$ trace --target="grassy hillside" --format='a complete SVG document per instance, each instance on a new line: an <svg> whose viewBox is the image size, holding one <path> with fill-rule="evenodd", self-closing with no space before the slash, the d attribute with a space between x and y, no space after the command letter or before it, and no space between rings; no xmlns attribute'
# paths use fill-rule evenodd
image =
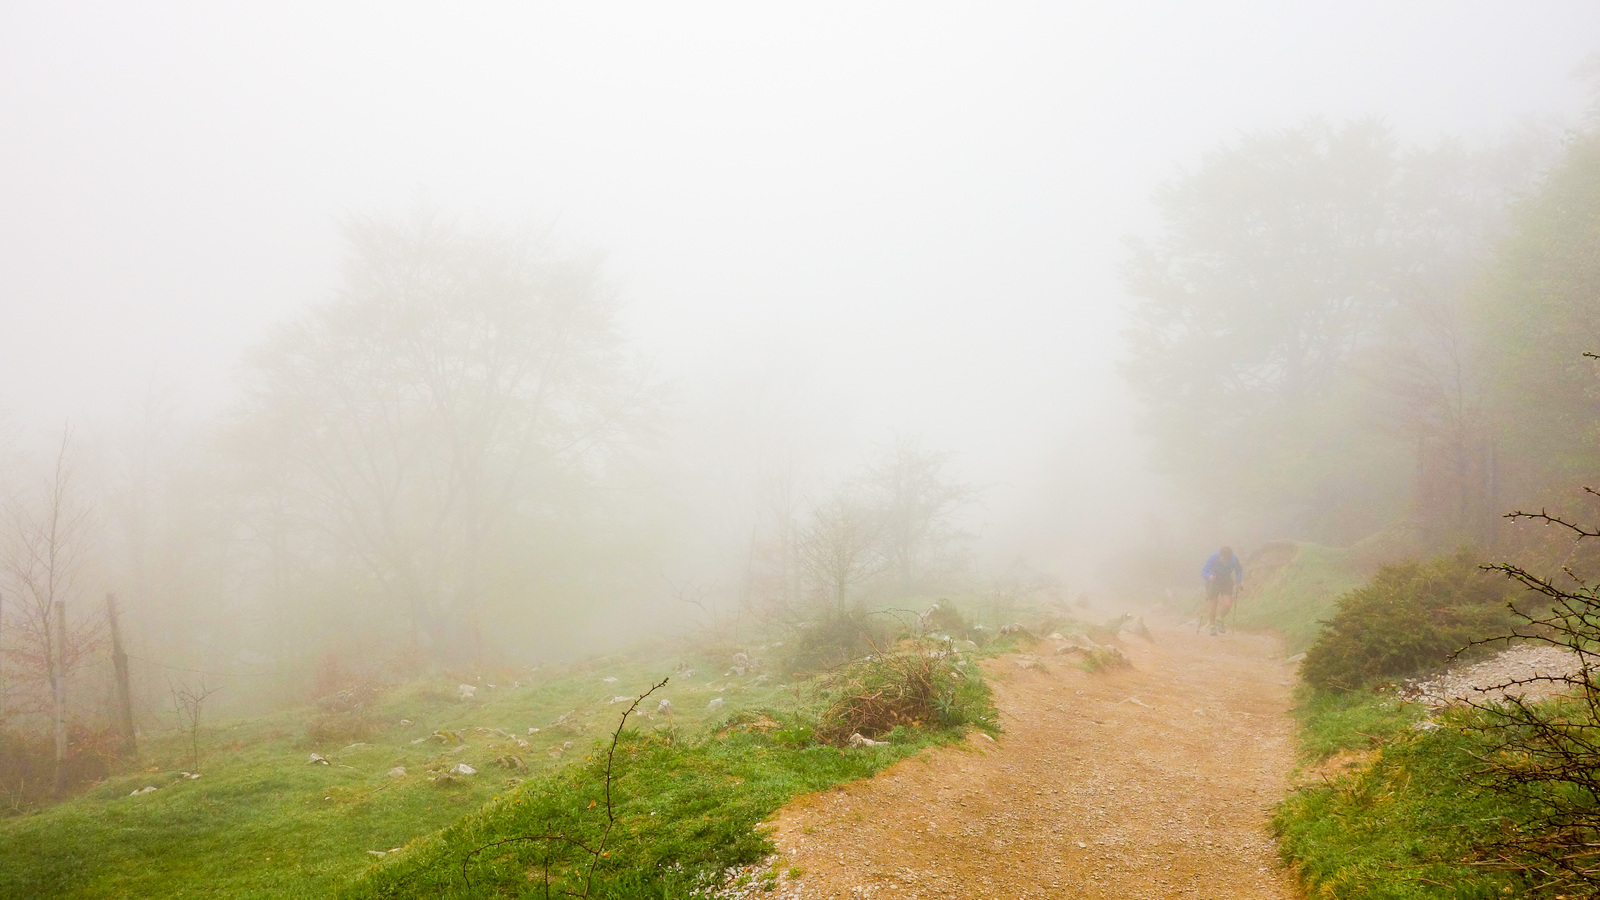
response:
<svg viewBox="0 0 1600 900"><path fill-rule="evenodd" d="M377 859L367 851L393 849L448 825L533 777L580 759L599 737L609 733L625 705L612 699L641 692L675 668L697 672L677 677L660 693L677 707L672 718L645 716L639 724L693 733L737 708L778 704L791 695L761 676L721 677L724 669L709 659L683 658L659 651L646 660L607 659L561 671L524 673L517 684L480 682L473 700L459 700L459 678L416 682L388 693L363 717L371 733L338 735L343 718L309 706L258 719L202 723L199 766L192 760L187 735L169 732L148 742L139 771L112 777L81 797L23 816L0 820L0 897L326 897ZM448 776L446 771L461 762L478 770L474 776ZM518 757L527 771L496 765L497 758ZM707 710L710 699L725 697L724 709ZM313 751L327 758L328 765L307 763ZM199 771L200 779L185 778L182 771Z"/></svg>
<svg viewBox="0 0 1600 900"><path fill-rule="evenodd" d="M1352 565L1348 550L1310 543L1284 544L1270 545L1246 560L1246 588L1234 614L1234 625L1244 628L1270 628L1283 634L1290 655L1305 651L1317 637L1322 623L1333 615L1338 596L1363 584L1365 577Z"/></svg>
<svg viewBox="0 0 1600 900"><path fill-rule="evenodd" d="M1443 714L1425 728L1416 727L1425 710L1368 692L1309 696L1300 709L1304 763L1298 786L1278 808L1273 819L1285 856L1297 870L1310 896L1380 900L1477 900L1510 896L1536 896L1522 876L1481 849L1503 835L1511 820L1524 814L1506 794L1483 790L1483 779L1475 777L1492 745L1471 711Z"/></svg>
<svg viewBox="0 0 1600 900"><path fill-rule="evenodd" d="M139 769L112 777L79 797L34 812L0 819L0 897L158 898L474 896L459 879L460 860L486 835L516 836L535 824L565 823L577 833L594 824L598 758L632 699L666 675L670 680L631 718L617 755L616 810L628 823L612 837L619 853L604 866L612 896L631 896L628 878L649 883L652 897L720 866L757 858L763 844L753 825L792 795L864 776L931 743L953 740L987 701L974 665L970 685L950 657L937 680L968 693L940 692L936 711L893 732L887 745L845 749L818 745L809 735L841 688L762 674L727 675L727 662L659 648L558 670L526 671L494 683L474 678L475 696L462 700L459 678L436 678L387 689L362 711L310 706L260 718L202 724L197 767L186 734L174 731L147 740ZM493 854L480 860L489 874L510 863ZM513 856L521 879L529 860ZM660 699L670 700L671 713L656 712ZM453 773L463 763L476 773Z"/></svg>
<svg viewBox="0 0 1600 900"><path fill-rule="evenodd" d="M1506 582L1483 575L1468 552L1434 560L1383 566L1368 583L1346 595L1307 654L1296 713L1301 723L1302 765L1297 786L1277 809L1273 820L1285 854L1312 896L1393 900L1477 900L1500 897L1563 896L1562 890L1536 891L1521 863L1495 849L1498 842L1517 833L1517 823L1538 820L1527 804L1538 788L1514 787L1487 774L1498 763L1513 758L1498 743L1516 731L1492 713L1461 707L1436 712L1398 699L1389 681L1406 674L1443 668L1453 651L1472 639L1502 632L1509 625L1496 611L1506 598Z"/></svg>

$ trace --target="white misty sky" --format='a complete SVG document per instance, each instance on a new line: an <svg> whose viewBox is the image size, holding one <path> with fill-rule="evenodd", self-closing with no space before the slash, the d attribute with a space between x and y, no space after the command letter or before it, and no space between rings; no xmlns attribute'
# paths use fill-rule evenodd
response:
<svg viewBox="0 0 1600 900"><path fill-rule="evenodd" d="M724 389L776 382L805 411L798 443L833 447L847 465L898 428L959 452L972 480L999 484L990 505L1015 519L1060 520L1062 504L1099 505L1138 470L1111 364L1117 353L1120 237L1152 224L1147 199L1155 184L1238 132L1293 124L1308 116L1382 115L1409 139L1494 132L1533 116L1575 123L1587 99L1572 70L1600 47L1600 3L1406 2L1402 3L676 4L9 3L0 6L0 401L27 435L121 420L152 377L177 386L199 411L225 401L232 362L270 326L331 290L338 248L335 220L341 212L403 208L422 195L451 211L549 223L571 243L606 250L636 339L682 387L687 419L713 435ZM1054 527L1052 540L1099 526Z"/></svg>

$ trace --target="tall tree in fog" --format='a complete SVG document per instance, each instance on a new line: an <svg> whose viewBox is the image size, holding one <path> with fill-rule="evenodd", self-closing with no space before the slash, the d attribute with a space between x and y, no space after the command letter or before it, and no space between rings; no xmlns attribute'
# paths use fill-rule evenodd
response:
<svg viewBox="0 0 1600 900"><path fill-rule="evenodd" d="M808 522L800 531L797 541L797 561L805 583L815 600L839 613L848 611L855 591L885 570L886 560L883 550L881 520L874 509L850 494L843 493L813 509Z"/></svg>
<svg viewBox="0 0 1600 900"><path fill-rule="evenodd" d="M464 227L430 212L403 219L355 218L347 226L349 253L338 293L288 326L254 354L240 432L242 452L258 463L255 533L282 567L355 566L352 590L365 585L434 652L457 657L479 651L479 613L490 594L519 592L534 523L573 513L570 488L603 466L642 407L641 383L616 326L614 299L601 283L595 259L559 256L528 235Z"/></svg>
<svg viewBox="0 0 1600 900"><path fill-rule="evenodd" d="M1162 461L1216 509L1256 508L1306 482L1303 464L1326 436L1317 432L1327 406L1337 403L1349 362L1374 331L1379 311L1391 302L1397 250L1383 239L1395 230L1396 143L1383 125L1365 120L1339 129L1315 120L1297 128L1249 135L1206 157L1199 168L1159 187L1154 199L1166 226L1159 239L1132 239L1123 275L1132 303L1128 376L1143 399Z"/></svg>
<svg viewBox="0 0 1600 900"><path fill-rule="evenodd" d="M1487 404L1503 455L1506 499L1531 508L1535 500L1562 504L1579 485L1592 485L1600 463L1600 364L1583 354L1600 352L1600 126L1569 140L1564 157L1516 214L1514 232L1503 245L1475 299L1477 323L1493 351L1488 360Z"/></svg>
<svg viewBox="0 0 1600 900"><path fill-rule="evenodd" d="M64 432L48 474L33 486L5 498L0 523L0 590L9 604L5 645L0 645L0 675L20 675L27 683L8 693L22 695L21 712L41 712L49 708L54 724L56 793L64 788L66 750L66 682L70 673L83 663L94 647L95 631L81 609L74 612L78 625L68 626L69 605L76 606L82 595L84 570L92 553L91 512L80 496L73 464L71 432ZM8 697L0 695L0 718L6 711ZM48 687L48 699L42 696L40 687Z"/></svg>
<svg viewBox="0 0 1600 900"><path fill-rule="evenodd" d="M885 563L903 591L911 589L918 581L934 573L935 569L950 562L948 555L953 543L960 537L953 520L956 514L975 499L975 489L956 480L947 470L949 454L926 451L915 438L899 436L879 461L868 468L862 483L877 512Z"/></svg>
<svg viewBox="0 0 1600 900"><path fill-rule="evenodd" d="M1456 147L1404 152L1383 124L1365 119L1338 128L1317 120L1292 129L1247 135L1206 157L1197 169L1163 185L1154 197L1166 227L1157 239L1132 239L1122 274L1131 299L1127 375L1145 402L1146 418L1163 464L1227 522L1251 516L1257 526L1335 540L1354 540L1403 510L1418 436L1406 417L1462 418L1462 394L1449 394L1462 353L1458 301L1508 200L1500 173Z"/></svg>
<svg viewBox="0 0 1600 900"><path fill-rule="evenodd" d="M1407 217L1405 265L1395 286L1396 304L1382 324L1382 334L1366 372L1377 389L1371 410L1384 419L1388 431L1414 448L1415 460L1409 515L1417 550L1440 551L1467 543L1492 544L1500 515L1498 439L1486 403L1487 363L1498 351L1498 336L1485 329L1476 308L1485 267L1509 229L1511 208L1531 189L1556 147L1550 136L1529 129L1489 146L1471 147L1454 140L1404 154L1399 198Z"/></svg>

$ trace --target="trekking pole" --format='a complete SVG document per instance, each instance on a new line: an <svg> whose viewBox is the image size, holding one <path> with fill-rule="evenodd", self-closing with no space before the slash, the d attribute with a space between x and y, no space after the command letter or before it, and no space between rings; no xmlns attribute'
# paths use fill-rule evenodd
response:
<svg viewBox="0 0 1600 900"><path fill-rule="evenodd" d="M1197 635L1206 624L1206 616L1204 615L1209 599L1207 591L1202 590L1196 603L1193 609L1195 624L1195 632Z"/></svg>

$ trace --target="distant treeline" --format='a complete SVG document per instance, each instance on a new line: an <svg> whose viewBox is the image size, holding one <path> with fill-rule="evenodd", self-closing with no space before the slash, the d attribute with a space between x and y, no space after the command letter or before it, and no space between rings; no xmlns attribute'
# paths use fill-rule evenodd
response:
<svg viewBox="0 0 1600 900"><path fill-rule="evenodd" d="M1131 299L1127 375L1145 402L1144 420L1161 467L1194 497L1218 530L1349 544L1365 539L1383 556L1398 557L1469 544L1492 547L1515 537L1500 517L1511 508L1575 503L1576 489L1600 470L1600 368L1583 353L1600 351L1600 135L1592 131L1560 137L1526 132L1487 147L1451 140L1429 147L1404 147L1384 124L1368 120L1337 126L1316 120L1286 130L1244 135L1162 186L1154 197L1166 225L1157 235L1131 239L1123 273Z"/></svg>

